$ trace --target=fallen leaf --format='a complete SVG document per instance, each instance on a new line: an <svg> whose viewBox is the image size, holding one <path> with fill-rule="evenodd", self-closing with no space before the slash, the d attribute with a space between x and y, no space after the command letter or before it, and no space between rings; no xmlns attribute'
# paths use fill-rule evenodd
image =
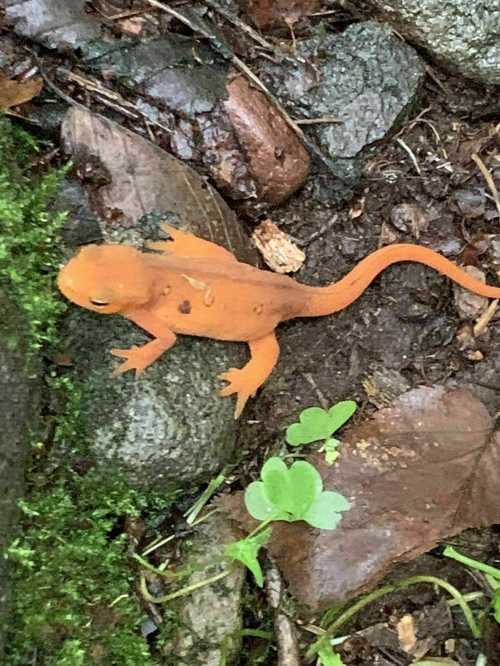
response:
<svg viewBox="0 0 500 666"><path fill-rule="evenodd" d="M255 263L256 255L235 215L222 198L207 182L192 169L147 140L96 114L77 108L71 108L62 123L61 133L67 152L77 157L83 153L88 161L89 154L96 158L108 176L108 181L91 190L92 206L100 215L101 219L121 219L122 226L130 226L137 220L150 213L169 214L184 228L206 239L224 246L231 251L242 261ZM108 237L115 224L110 222L107 229Z"/></svg>
<svg viewBox="0 0 500 666"><path fill-rule="evenodd" d="M467 389L450 389L438 386L413 389L394 401L391 407L379 410L374 416L343 434L342 452L333 468L326 465L319 453L310 459L321 475L325 489L334 488L348 499L351 505L334 532L313 529L301 523L275 523L268 548L298 600L316 610L347 600L371 588L399 562L409 561L433 547L440 541L471 527L483 527L500 522L500 495L498 491L498 478L500 474L500 431L494 431L493 422L485 406ZM230 513L242 523L246 520L241 497L230 501Z"/></svg>
<svg viewBox="0 0 500 666"><path fill-rule="evenodd" d="M280 273L288 273L297 271L303 264L305 260L305 253L295 245L288 235L283 232L273 223L269 220L265 220L255 228L252 235L252 239L262 255L266 264L274 271Z"/></svg>
<svg viewBox="0 0 500 666"><path fill-rule="evenodd" d="M31 100L41 92L43 85L43 80L40 78L36 78L25 81L9 80L0 73L0 109L6 109L21 105Z"/></svg>

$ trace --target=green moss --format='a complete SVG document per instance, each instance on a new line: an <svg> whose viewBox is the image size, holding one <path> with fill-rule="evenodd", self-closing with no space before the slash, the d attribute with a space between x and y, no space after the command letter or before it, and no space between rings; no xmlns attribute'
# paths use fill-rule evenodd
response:
<svg viewBox="0 0 500 666"><path fill-rule="evenodd" d="M50 491L36 491L29 500L21 503L25 527L23 536L16 539L9 549L8 558L16 562L15 586L16 592L15 618L11 628L12 638L7 654L9 665L25 664L36 649L46 666L111 663L135 666L154 665L147 643L141 636L139 627L144 616L134 595L133 585L137 575L127 551L127 534L122 530L126 519L136 518L158 504L158 497L149 497L131 488L122 479L106 480L97 470L92 470L82 477L74 473L57 480Z"/></svg>
<svg viewBox="0 0 500 666"><path fill-rule="evenodd" d="M54 284L56 269L61 260L57 235L64 218L62 213L53 215L48 210L66 169L53 170L40 176L36 174L35 165L39 146L30 135L13 125L5 118L0 115L0 282L8 284L12 294L25 313L28 322L31 348L37 349L47 342L53 342L56 338L56 326L58 318L65 309L65 305L56 292Z"/></svg>
<svg viewBox="0 0 500 666"><path fill-rule="evenodd" d="M42 466L46 443L33 446L39 456L29 474L30 494L21 502L22 516L18 536L9 548L8 558L14 565L14 600L7 636L6 664L12 666L35 662L44 666L75 666L91 664L118 664L126 666L149 666L156 663L139 629L144 615L134 591L137 573L131 565L125 528L126 519L142 516L150 526L160 514L163 519L171 499L131 489L122 478L102 478L95 469L80 477L66 465L48 478ZM24 312L29 328L27 336L31 352L58 344L58 322L66 307L56 288L55 279L62 256L58 234L64 216L49 211L65 169L41 173L37 166L39 147L32 137L0 115L0 281ZM84 443L78 430L80 402L80 389L63 371L52 366L45 377L51 396L45 419L54 419L54 433L49 444L64 450L66 458L84 455ZM167 609L165 625L171 626L172 620Z"/></svg>

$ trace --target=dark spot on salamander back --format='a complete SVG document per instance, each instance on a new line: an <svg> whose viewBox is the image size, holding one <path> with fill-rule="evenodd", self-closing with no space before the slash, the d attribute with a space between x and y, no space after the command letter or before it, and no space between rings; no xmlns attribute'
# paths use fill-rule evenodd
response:
<svg viewBox="0 0 500 666"><path fill-rule="evenodd" d="M191 305L190 301L186 300L184 300L184 301L180 303L178 307L178 311L183 314L190 314L191 312Z"/></svg>

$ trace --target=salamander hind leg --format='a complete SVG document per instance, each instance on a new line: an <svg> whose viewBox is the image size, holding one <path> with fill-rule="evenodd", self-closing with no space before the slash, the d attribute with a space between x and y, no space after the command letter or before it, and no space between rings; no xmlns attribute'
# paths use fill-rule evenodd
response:
<svg viewBox="0 0 500 666"><path fill-rule="evenodd" d="M218 377L230 383L220 390L220 395L224 397L237 394L235 413L235 419L240 416L248 399L254 396L259 387L264 383L276 365L279 355L279 346L275 334L273 333L249 343L251 358L242 369L232 368Z"/></svg>
<svg viewBox="0 0 500 666"><path fill-rule="evenodd" d="M164 241L148 242L146 245L147 248L169 253L173 253L177 256L199 258L211 258L220 260L237 261L232 253L217 244L198 237L191 233L176 228L167 224L162 224L161 229L170 236L172 240Z"/></svg>

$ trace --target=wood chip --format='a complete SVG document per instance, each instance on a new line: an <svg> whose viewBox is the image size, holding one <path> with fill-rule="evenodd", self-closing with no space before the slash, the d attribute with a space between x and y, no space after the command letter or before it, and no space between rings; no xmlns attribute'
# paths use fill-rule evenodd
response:
<svg viewBox="0 0 500 666"><path fill-rule="evenodd" d="M266 219L253 231L252 238L256 246L262 254L265 262L272 270L278 273L288 273L297 271L303 264L305 260L305 253L297 247L290 237L280 230L271 220Z"/></svg>

